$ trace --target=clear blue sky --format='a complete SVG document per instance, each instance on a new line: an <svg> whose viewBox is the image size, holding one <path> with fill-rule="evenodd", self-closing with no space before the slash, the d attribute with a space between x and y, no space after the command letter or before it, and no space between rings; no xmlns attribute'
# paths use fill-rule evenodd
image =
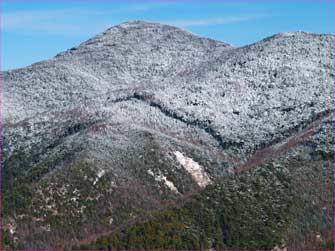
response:
<svg viewBox="0 0 335 251"><path fill-rule="evenodd" d="M143 20L160 22L178 26L200 35L228 42L238 46L251 43L278 32L299 30L320 33L334 33L334 1L210 1L103 1L24 1L2 0L1 12L2 20L2 42L1 61L3 70L12 69L26 66L41 60L50 58L60 52L77 45L113 25L130 20Z"/></svg>

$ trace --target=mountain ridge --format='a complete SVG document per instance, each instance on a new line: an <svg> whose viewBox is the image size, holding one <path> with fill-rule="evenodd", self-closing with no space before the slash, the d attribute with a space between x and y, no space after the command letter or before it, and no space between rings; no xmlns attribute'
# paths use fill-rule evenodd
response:
<svg viewBox="0 0 335 251"><path fill-rule="evenodd" d="M21 68L14 69L2 71L3 73L8 72L16 71L25 68L33 66L33 65L48 61L63 55L67 52L69 52L87 44L104 35L108 36L108 32L109 32L120 27L125 28L129 27L136 28L144 28L148 25L150 25L157 28L166 27L177 30L177 31L185 33L198 38L212 41L224 44L230 47L239 48L246 47L251 45L256 44L264 40L266 41L269 40L282 37L288 37L300 35L309 36L333 36L333 34L319 33L315 33L311 32L301 31L279 32L262 39L253 43L239 46L235 46L224 41L219 40L208 37L202 37L201 35L195 34L191 32L186 30L187 29L178 28L174 26L166 24L162 24L158 22L154 22L142 20L134 20L132 21L127 21L111 27L106 29L105 31L79 44L79 45L65 51L57 54L51 59L46 59Z"/></svg>
<svg viewBox="0 0 335 251"><path fill-rule="evenodd" d="M146 212L154 212L156 208L188 194L197 193L204 183L229 182L233 173L240 175L241 170L247 169L244 175L259 179L250 166L264 173L262 167L275 164L287 172L289 182L299 182L299 176L308 173L322 182L328 190L329 179L319 176L322 172L332 173L329 158L332 152L332 132L330 116L333 112L333 65L333 36L296 33L278 34L247 46L233 47L223 42L200 37L171 26L137 21L118 25L51 59L23 68L3 73L3 108L4 224L25 248L63 248L62 241L78 240L116 228ZM303 219L304 211L298 206L293 221L307 229L302 237L294 227L289 227L294 234L287 238L287 245L296 245L290 238L304 239L312 230L297 219ZM329 228L331 221L322 222L323 215L301 203L318 217L317 228ZM310 200L319 201L317 186L309 188ZM304 159L310 159L311 170L303 167ZM269 186L260 191L266 196L272 193ZM278 236L287 229L275 227ZM272 248L278 244L271 241L269 235L268 246ZM238 195L244 191L236 191L226 197ZM231 248L238 244L226 243ZM242 186L237 179L236 187ZM204 247L212 248L208 242ZM270 162L262 163L263 158Z"/></svg>

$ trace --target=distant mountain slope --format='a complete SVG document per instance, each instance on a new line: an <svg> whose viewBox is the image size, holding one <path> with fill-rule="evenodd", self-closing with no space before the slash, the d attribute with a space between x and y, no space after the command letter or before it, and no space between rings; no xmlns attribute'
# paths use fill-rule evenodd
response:
<svg viewBox="0 0 335 251"><path fill-rule="evenodd" d="M325 200L331 200L329 180L318 177L320 161L324 164L325 174L331 175L332 138L333 92L333 36L299 32L281 33L244 47L235 47L226 43L196 36L186 31L163 24L134 21L115 26L76 47L66 51L49 60L40 62L25 68L3 72L3 192L4 227L9 240L30 249L60 248L77 244L82 240L94 240L99 236L158 209L164 210L185 197L191 197L212 184L225 184L235 175L248 172L255 168L267 170L264 165L272 165L278 157L282 168L289 168L290 177L298 174L290 166L301 166L300 177L293 177L292 187L313 169L311 185L319 179L327 190ZM303 203L294 211L290 211L287 224L274 232L283 239L285 245L307 248L306 237L322 228L322 238L314 243L322 245L329 242L323 235L329 233L333 216L317 216L313 226L306 227L303 208L309 208ZM316 196L314 187L300 193L305 197L304 203ZM307 230L298 238L299 229L288 227L290 222ZM262 193L272 194L271 187L264 187ZM315 158L309 165L305 165L306 158ZM297 157L292 158L288 150L297 152ZM266 195L264 205L273 200ZM303 146L309 149L305 151L295 150ZM255 242L252 247L265 247ZM236 190L234 196L243 191ZM278 199L278 207L283 206ZM302 136L302 141L296 142Z"/></svg>

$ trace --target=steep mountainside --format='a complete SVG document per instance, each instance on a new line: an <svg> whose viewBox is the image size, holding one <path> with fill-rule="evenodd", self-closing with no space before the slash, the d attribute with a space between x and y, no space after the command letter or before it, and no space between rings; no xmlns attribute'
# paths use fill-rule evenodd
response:
<svg viewBox="0 0 335 251"><path fill-rule="evenodd" d="M318 248L330 244L332 236L333 116L333 36L298 32L277 34L251 45L236 48L226 43L196 36L186 31L166 25L136 21L121 24L51 59L20 69L3 72L3 207L6 248L55 249L81 245L96 245L100 248L176 248L180 249L229 248L270 249L280 245L296 248ZM162 222L165 241L170 235L164 232L176 233L170 243L143 243L144 233L137 229L147 222ZM174 221L164 225L164 214L169 214ZM196 216L207 218L207 223L201 224L196 220ZM214 230L204 225L219 222ZM150 229L147 234L151 236L159 231ZM215 235L219 228L222 234Z"/></svg>

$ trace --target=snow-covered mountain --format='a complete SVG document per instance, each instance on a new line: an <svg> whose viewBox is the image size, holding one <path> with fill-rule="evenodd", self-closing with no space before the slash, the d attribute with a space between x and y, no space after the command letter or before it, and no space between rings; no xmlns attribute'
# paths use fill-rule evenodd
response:
<svg viewBox="0 0 335 251"><path fill-rule="evenodd" d="M3 104L4 226L11 231L10 237L28 248L58 248L78 243L84 239L94 240L100 233L106 233L158 208L162 210L175 201L237 174L279 158L290 159L296 150L301 158L308 154L298 148L309 146L309 153L323 153L319 156L332 156L333 75L333 36L300 32L281 33L247 46L236 47L220 41L200 37L172 26L135 20L115 26L76 47L61 53L49 60L40 62L25 68L3 72ZM332 173L332 166L328 163L324 168Z"/></svg>

